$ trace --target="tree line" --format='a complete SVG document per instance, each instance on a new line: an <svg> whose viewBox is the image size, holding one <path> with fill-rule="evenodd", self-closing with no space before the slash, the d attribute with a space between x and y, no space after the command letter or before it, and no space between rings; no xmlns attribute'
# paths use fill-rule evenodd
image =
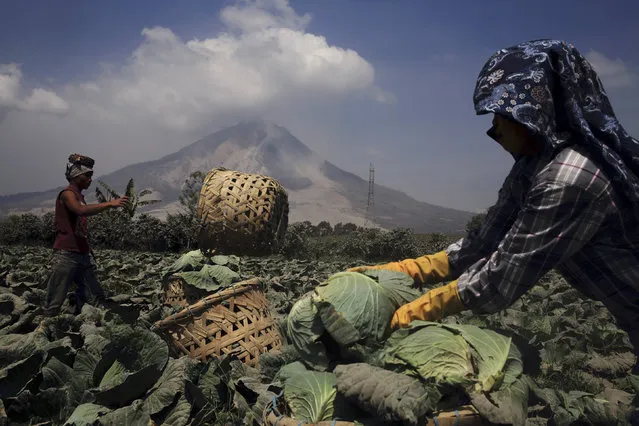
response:
<svg viewBox="0 0 639 426"><path fill-rule="evenodd" d="M167 215L165 220L137 211L140 207L161 201L141 199L151 193L146 190L137 192L132 178L126 186L124 194L129 197L129 202L123 209L111 210L89 218L89 237L91 245L97 249L110 249L160 252L164 251L181 252L197 249L200 226L196 211L201 186L205 176L204 172L198 171L191 174L185 181L179 198L180 208L177 213ZM318 259L334 256L346 256L372 260L391 258L398 259L419 255L441 249L458 237L439 234L415 235L411 230L400 228L388 231L360 227L353 223L339 223L332 225L327 221L322 221L315 225L308 221L290 224L284 240L274 253L289 257ZM42 215L28 213L10 216L0 222L0 245L38 245L51 246L55 238L54 217L52 211ZM101 202L120 197L120 193L99 180L95 192L97 200ZM469 221L466 231L470 232L480 227L483 220L483 215L477 215Z"/></svg>

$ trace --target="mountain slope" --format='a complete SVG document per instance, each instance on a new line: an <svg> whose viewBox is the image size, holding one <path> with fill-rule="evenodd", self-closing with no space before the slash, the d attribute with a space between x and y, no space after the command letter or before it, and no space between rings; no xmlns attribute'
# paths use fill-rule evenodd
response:
<svg viewBox="0 0 639 426"><path fill-rule="evenodd" d="M350 222L363 225L367 200L368 182L356 175L342 170L319 156L282 127L269 123L257 121L241 123L209 135L174 153L156 160L130 165L114 172L94 179L104 181L115 189L123 189L130 178L134 179L137 189L150 188L155 191L154 196L161 199L163 203L154 205L145 211L160 217L176 210L181 186L190 173L197 170L206 172L216 166L244 172L266 174L279 180L289 192L290 222L309 220L314 223L325 219L332 224ZM418 232L462 232L472 213L442 207L418 201L397 190L375 184L375 223L384 228L409 227ZM49 191L0 197L0 208L6 212L28 211L42 212L52 208L55 197L60 188ZM87 193L87 198L95 192L92 186Z"/></svg>

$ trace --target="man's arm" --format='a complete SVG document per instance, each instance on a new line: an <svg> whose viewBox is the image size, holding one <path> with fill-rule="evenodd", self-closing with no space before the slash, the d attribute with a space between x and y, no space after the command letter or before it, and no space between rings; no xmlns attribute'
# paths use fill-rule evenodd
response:
<svg viewBox="0 0 639 426"><path fill-rule="evenodd" d="M544 182L536 185L531 189L524 205L512 226L492 254L478 261L459 277L457 285L460 298L466 307L478 313L492 313L508 307L533 286L547 272L571 256L589 242L599 229L611 204L606 191L596 193L585 188L555 183Z"/></svg>
<svg viewBox="0 0 639 426"><path fill-rule="evenodd" d="M76 215L85 217L94 215L111 208L115 208L123 206L127 202L128 198L124 197L107 202L95 204L85 205L81 204L76 198L72 191L64 191L61 196L64 203Z"/></svg>

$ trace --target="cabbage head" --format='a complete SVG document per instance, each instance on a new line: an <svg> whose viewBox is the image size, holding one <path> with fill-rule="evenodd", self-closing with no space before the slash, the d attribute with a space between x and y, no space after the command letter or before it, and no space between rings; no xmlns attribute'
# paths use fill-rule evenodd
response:
<svg viewBox="0 0 639 426"><path fill-rule="evenodd" d="M413 300L421 295L419 291L412 288L413 280L405 274L391 271L372 271L371 273L341 272L333 275L324 282L298 300L291 309L286 322L286 332L289 340L301 355L306 364L315 368L324 369L330 360L329 352L337 346L339 353L356 345L367 347L380 346L390 333L389 325L395 310L400 306Z"/></svg>

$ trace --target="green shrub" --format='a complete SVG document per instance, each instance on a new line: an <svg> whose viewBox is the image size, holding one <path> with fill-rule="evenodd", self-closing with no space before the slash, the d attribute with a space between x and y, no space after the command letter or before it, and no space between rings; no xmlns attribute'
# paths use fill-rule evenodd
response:
<svg viewBox="0 0 639 426"><path fill-rule="evenodd" d="M312 257L308 241L309 239L309 229L307 225L303 223L295 223L288 226L287 231L278 251L282 255L288 258L307 258Z"/></svg>
<svg viewBox="0 0 639 426"><path fill-rule="evenodd" d="M409 229L399 228L388 231L378 229L357 227L351 223L343 224L339 223L333 228L326 220L315 226L306 221L289 225L285 238L276 252L288 258L323 260L333 260L381 262L405 259L439 251L457 238L440 234L416 235ZM132 218L122 210L110 210L90 217L88 228L90 244L96 249L184 252L198 248L200 224L196 217L186 212L168 215L165 221L146 214L140 214ZM51 212L41 216L32 214L14 215L0 221L0 244L9 245L18 244L51 246L55 239L54 216Z"/></svg>

